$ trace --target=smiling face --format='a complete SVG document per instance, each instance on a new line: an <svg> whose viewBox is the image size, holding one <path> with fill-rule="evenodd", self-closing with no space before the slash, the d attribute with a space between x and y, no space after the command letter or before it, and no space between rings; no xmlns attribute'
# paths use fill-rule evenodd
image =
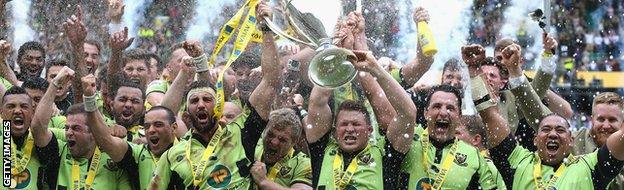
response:
<svg viewBox="0 0 624 190"><path fill-rule="evenodd" d="M86 123L87 118L85 114L71 114L67 116L65 128L65 132L67 140L67 145L70 151L71 155L75 158L85 158L90 156L89 153L94 149L95 145L94 139Z"/></svg>
<svg viewBox="0 0 624 190"><path fill-rule="evenodd" d="M460 109L457 96L453 93L442 91L435 91L431 96L428 107L425 110L425 116L427 123L427 129L431 138L439 142L446 142L453 139L455 134L455 127L459 124L460 114Z"/></svg>
<svg viewBox="0 0 624 190"><path fill-rule="evenodd" d="M23 74L24 73L30 77L39 77L43 69L44 61L44 57L43 52L36 50L26 50L25 53L18 62Z"/></svg>
<svg viewBox="0 0 624 190"><path fill-rule="evenodd" d="M562 162L565 157L570 153L572 145L572 140L571 133L568 129L569 126L567 122L563 117L555 115L551 115L546 117L540 122L539 126L534 142L538 149L538 153L542 161L543 162L549 165L556 165Z"/></svg>
<svg viewBox="0 0 624 190"><path fill-rule="evenodd" d="M166 111L162 109L148 111L145 117L143 126L144 126L146 133L146 138L148 141L148 145L150 149L156 156L160 156L163 152L167 150L168 148L174 141L175 136L174 131L176 127L176 123L171 123L169 119L170 117Z"/></svg>
<svg viewBox="0 0 624 190"><path fill-rule="evenodd" d="M617 104L612 104L602 103L600 104L595 104L593 108L592 119L592 127L590 133L593 139L597 146L601 146L605 144L607 139L610 135L618 130L623 123L624 117L623 119L622 110Z"/></svg>
<svg viewBox="0 0 624 190"><path fill-rule="evenodd" d="M145 61L146 60L129 60L126 64L123 69L125 73L130 79L132 81L142 86L142 87L146 86L149 79L150 70Z"/></svg>
<svg viewBox="0 0 624 190"><path fill-rule="evenodd" d="M26 133L29 128L32 118L32 114L34 113L34 109L33 103L30 97L26 94L11 94L5 96L3 104L1 111L3 119L11 121L11 135L16 137L20 137Z"/></svg>
<svg viewBox="0 0 624 190"><path fill-rule="evenodd" d="M351 110L341 110L336 117L336 124L334 136L337 142L339 147L343 152L350 153L354 153L364 149L367 146L369 138L373 130L371 125L367 122L365 114L359 111Z"/></svg>
<svg viewBox="0 0 624 190"><path fill-rule="evenodd" d="M118 89L116 96L115 95L113 102L113 114L117 123L127 128L131 127L139 122L144 111L144 102L142 92L140 89L123 86Z"/></svg>
<svg viewBox="0 0 624 190"><path fill-rule="evenodd" d="M215 121L213 117L214 113L213 114L214 104L214 93L205 91L198 91L200 92L195 92L190 95L188 99L188 112L193 126L198 132L203 133L207 132L214 127Z"/></svg>
<svg viewBox="0 0 624 190"><path fill-rule="evenodd" d="M442 80L442 84L445 84L453 86L459 89L463 89L464 84L462 79L463 79L461 71L457 70L445 70L443 73Z"/></svg>
<svg viewBox="0 0 624 190"><path fill-rule="evenodd" d="M92 72L96 71L100 63L99 57L100 59L99 51L98 47L92 44L86 43L83 44L84 50L84 58L86 65L88 71L92 71Z"/></svg>

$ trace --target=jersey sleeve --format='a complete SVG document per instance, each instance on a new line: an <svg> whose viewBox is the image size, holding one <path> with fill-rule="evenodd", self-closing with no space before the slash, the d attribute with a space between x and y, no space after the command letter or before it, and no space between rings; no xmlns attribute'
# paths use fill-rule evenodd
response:
<svg viewBox="0 0 624 190"><path fill-rule="evenodd" d="M118 162L118 165L125 170L128 176L128 178L133 179L140 179L139 168L138 163L135 158L139 156L140 151L140 147L132 144L131 143L127 143L128 148L121 161ZM140 189L140 181L138 180L134 180L130 182L129 182L133 190L134 189Z"/></svg>
<svg viewBox="0 0 624 190"><path fill-rule="evenodd" d="M304 154L300 153L298 161L297 166L295 169L292 181L290 185L292 186L293 185L297 183L301 183L306 184L310 186L312 186L312 170L311 165L310 158L308 157Z"/></svg>
<svg viewBox="0 0 624 190"><path fill-rule="evenodd" d="M498 146L494 147L489 150L493 161L496 167L503 178L504 183L505 183L508 189L512 189L511 186L513 183L515 171L523 156L527 156L527 153L531 154L529 151L517 145L517 141L513 139L515 138L511 134L503 140Z"/></svg>
<svg viewBox="0 0 624 190"><path fill-rule="evenodd" d="M170 168L171 164L170 162L169 151L166 151L161 157L161 158L158 162L155 169L154 170L153 177L151 181L149 189L156 190L163 190L167 189L170 181L172 172L171 172Z"/></svg>
<svg viewBox="0 0 624 190"><path fill-rule="evenodd" d="M377 142L383 144L385 154L381 154L383 155L382 162L384 185L384 189L397 189L399 186L399 181L401 173L400 170L403 162L406 156L406 153L402 153L398 151L393 147L391 143L383 143L384 141L388 141L387 136L382 140Z"/></svg>
<svg viewBox="0 0 624 190"><path fill-rule="evenodd" d="M3 77L0 77L0 84L2 84L5 88L7 90L12 87L13 87L13 84L12 84L7 80Z"/></svg>
<svg viewBox="0 0 624 190"><path fill-rule="evenodd" d="M595 170L593 170L592 175L594 182L597 186L603 186L596 189L600 189L604 187L616 177L624 165L624 161L618 160L610 154L608 149L606 145L603 145L597 152L592 154L597 158L593 159L585 159L588 160L594 160L595 166ZM590 164L594 164L591 161Z"/></svg>
<svg viewBox="0 0 624 190"><path fill-rule="evenodd" d="M61 157L60 156L60 145L53 132L50 142L44 147L39 147L35 146L35 152L38 158L48 158L46 159L39 159L41 166L44 167L45 174L42 175L46 177L46 181L50 187L57 187L58 172L59 170Z"/></svg>
<svg viewBox="0 0 624 190"><path fill-rule="evenodd" d="M320 177L321 169L325 152L326 147L327 147L330 135L330 132L328 132L316 142L309 143L309 147L308 145L309 150L312 169L313 174L312 178L312 182L314 188L315 187L319 184L318 183Z"/></svg>

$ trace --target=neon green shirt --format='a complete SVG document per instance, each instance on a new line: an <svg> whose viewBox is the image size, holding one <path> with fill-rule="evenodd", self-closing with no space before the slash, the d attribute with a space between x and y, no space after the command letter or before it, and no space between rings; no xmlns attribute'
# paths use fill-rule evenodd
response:
<svg viewBox="0 0 624 190"><path fill-rule="evenodd" d="M279 164L281 167L275 178L274 182L284 187L289 187L296 183L302 183L307 185L312 186L312 172L310 159L304 152L298 152L293 155L288 155L276 163L272 166L267 166L267 174L274 167ZM256 148L255 155L256 160L260 160L263 151L262 140L260 138L260 142Z"/></svg>
<svg viewBox="0 0 624 190"><path fill-rule="evenodd" d="M493 176L496 172L492 172L486 161L477 148L458 140L454 142L450 142L443 147L440 160L436 160L436 156L438 149L430 142L426 157L427 158L423 158L423 145L422 140L425 130L421 127L416 127L415 130L414 140L410 149L405 158L402 168L402 171L409 174L409 189L426 189L431 187L439 171L443 169L442 164L448 156L453 146L457 146L454 154L454 158L441 185L441 189L474 189L478 188L485 189L494 189L499 188ZM427 159L429 168L425 169L423 159ZM471 185L479 185L479 187L469 186Z"/></svg>

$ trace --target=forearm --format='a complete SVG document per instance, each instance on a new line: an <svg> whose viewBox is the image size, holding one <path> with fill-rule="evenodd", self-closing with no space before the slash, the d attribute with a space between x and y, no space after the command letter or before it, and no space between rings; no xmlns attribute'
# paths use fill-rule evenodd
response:
<svg viewBox="0 0 624 190"><path fill-rule="evenodd" d="M10 68L5 61L5 58L0 58L0 73L2 76L3 77L13 85L16 86L21 86L21 83L17 78L15 74Z"/></svg>
<svg viewBox="0 0 624 190"><path fill-rule="evenodd" d="M414 84L427 72L433 63L435 58L426 56L422 53L422 49L420 45L419 46L419 51L414 59L404 66L401 70L403 78L402 80L407 84L413 85Z"/></svg>
<svg viewBox="0 0 624 190"><path fill-rule="evenodd" d="M499 112L497 104L491 100L490 93L487 89L486 85L481 75L471 78L471 88L473 101L475 102L475 106L481 117L483 122L487 128L488 135L487 137L491 147L495 147L507 137L510 133L510 128L508 123Z"/></svg>
<svg viewBox="0 0 624 190"><path fill-rule="evenodd" d="M295 60L299 61L300 65L299 78L301 79L301 83L311 87L315 86L314 85L309 79L308 71L310 62L316 53L315 50L310 48L311 47L306 47L292 57L293 60Z"/></svg>
<svg viewBox="0 0 624 190"><path fill-rule="evenodd" d="M87 113L87 123L89 123L89 127L97 145L105 152L110 156L113 161L118 162L122 160L124 155L128 149L125 141L119 138L113 137L110 132L109 128L105 125L104 118L96 108L96 111Z"/></svg>
<svg viewBox="0 0 624 190"><path fill-rule="evenodd" d="M544 98L545 102L548 104L548 108L553 112L558 114L568 119L571 119L574 113L570 104L570 103L554 92L550 90L548 90L546 95Z"/></svg>
<svg viewBox="0 0 624 190"><path fill-rule="evenodd" d="M181 71L174 80L170 88L165 94L160 105L161 105L168 108L176 113L178 112L184 99L185 99L185 95L187 84L186 84L193 76L193 74Z"/></svg>
<svg viewBox="0 0 624 190"><path fill-rule="evenodd" d="M107 74L107 83L111 83L114 79L116 73L124 72L122 70L121 62L122 56L122 51L120 50L114 50L113 48L108 65Z"/></svg>
<svg viewBox="0 0 624 190"><path fill-rule="evenodd" d="M31 128L35 142L38 147L45 147L50 141L52 137L52 133L48 129L48 123L50 119L53 115L55 106L50 105L54 105L54 101L56 88L53 84L50 84L46 92L43 96L38 105L33 116Z"/></svg>
<svg viewBox="0 0 624 190"><path fill-rule="evenodd" d="M386 96L378 82L369 74L371 73L366 73L363 77L359 77L358 79L364 90L365 95L370 102L381 131L385 133L388 128L393 121L397 114L389 100L386 97Z"/></svg>
<svg viewBox="0 0 624 190"><path fill-rule="evenodd" d="M88 75L88 72L95 72L93 71L88 71L86 70L86 66L84 64L83 51L83 45L81 44L79 45L72 45L73 48L74 46L74 51L72 52L74 59L74 68L71 69L75 71L74 76L72 83L74 103L82 103L83 91L81 80L82 77Z"/></svg>
<svg viewBox="0 0 624 190"><path fill-rule="evenodd" d="M546 55L542 55L542 60L541 58L542 63L537 71L535 76L534 79L531 84L534 89L541 100L542 99L544 98L547 92L546 92L549 88L555 72L556 70L556 64L555 60L557 60L552 56Z"/></svg>
<svg viewBox="0 0 624 190"><path fill-rule="evenodd" d="M249 100L251 104L255 108L258 113L263 119L267 120L271 109L271 104L274 98L277 94L277 92L281 85L280 79L283 68L279 62L278 52L272 35L266 32L263 36L263 42L261 59L262 73L262 80L258 86L254 90L251 95Z"/></svg>
<svg viewBox="0 0 624 190"><path fill-rule="evenodd" d="M308 115L307 122L313 127L304 127L307 140L309 144L316 142L327 133L330 129L333 115L332 116L331 110L328 104L329 98L331 96L332 90L328 89L323 89L320 87L314 87L311 93L310 100L308 107Z"/></svg>
<svg viewBox="0 0 624 190"><path fill-rule="evenodd" d="M607 147L611 155L617 159L618 160L624 160L624 132L622 128L609 136L607 140Z"/></svg>
<svg viewBox="0 0 624 190"><path fill-rule="evenodd" d="M529 84L528 80L523 76L514 78L510 78L510 83L511 91L514 95L517 101L516 105L520 107L520 109L524 115L529 124L532 128L537 129L538 121L543 117L551 113L549 109L543 104L533 89Z"/></svg>

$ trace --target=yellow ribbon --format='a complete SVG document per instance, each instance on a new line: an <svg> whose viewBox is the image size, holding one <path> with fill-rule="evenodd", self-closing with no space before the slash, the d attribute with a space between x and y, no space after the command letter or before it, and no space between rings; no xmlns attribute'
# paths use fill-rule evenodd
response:
<svg viewBox="0 0 624 190"><path fill-rule="evenodd" d="M455 153L457 149L457 140L456 138L450 150L445 157L442 163L441 169L439 171L432 180L433 180L432 189L435 190L440 189L450 169L455 158ZM425 130L422 135L421 141L423 149L423 168L428 175L430 175L429 168L430 167L428 161L429 139L428 132L429 131Z"/></svg>
<svg viewBox="0 0 624 190"><path fill-rule="evenodd" d="M535 157L533 174L534 182L537 190L538 189L551 189L555 186L556 182L563 173L567 167L567 163L561 163L561 164L558 168L555 173L550 179L547 184L545 188L543 182L543 180L541 174L541 160L538 155L539 154L535 153ZM568 157L568 163L573 163L575 158L571 153Z"/></svg>
<svg viewBox="0 0 624 190"><path fill-rule="evenodd" d="M204 178L203 173L208 163L208 160L213 153L216 148L217 144L220 142L225 130L223 130L221 126L217 124L217 130L211 139L204 151L202 155L201 159L199 163L195 165L192 160L191 153L191 146L192 142L188 141L186 153L186 158L189 162L192 168L193 179L193 183L194 187L199 187Z"/></svg>
<svg viewBox="0 0 624 190"><path fill-rule="evenodd" d="M277 174L281 169L283 166L283 164L289 160L291 159L294 154L294 150L295 149L291 148L288 154L288 157L283 158L274 165L269 172L267 176L267 178L271 181L275 181Z"/></svg>
<svg viewBox="0 0 624 190"><path fill-rule="evenodd" d="M85 186L84 190L90 190L92 185L94 181L95 176L99 167L100 158L101 154L99 147L96 147L94 154L93 154L90 166L89 165L87 176L85 182ZM80 190L80 177L81 179L80 171L80 167L78 163L77 163L75 159L72 160L72 165L71 174L72 178L71 189L76 190Z"/></svg>
<svg viewBox="0 0 624 190"><path fill-rule="evenodd" d="M11 161L16 164L11 169L11 173L15 176L23 171L26 167L31 157L33 148L34 146L34 140L31 133L30 132L27 136L25 144L23 151L22 158L18 160L17 157L17 149L16 151L17 146L13 141L12 137L11 140Z"/></svg>
<svg viewBox="0 0 624 190"><path fill-rule="evenodd" d="M244 7L239 10L233 18L223 27L222 31L227 28L237 28L232 26L237 26L243 11L247 7L249 10L246 16L238 34L237 33L237 38L234 44L234 48L226 64L220 73L217 79L217 82L215 86L217 91L216 102L214 109L214 118L221 118L225 101L224 87L223 83L224 75L227 70L230 66L241 54L245 49L248 43L251 41L253 33L256 29L257 18L255 16L255 9L260 0L248 0ZM228 42L219 41L223 35L227 36L228 40L232 32L226 32L225 34L221 33L219 39L216 44ZM212 55L210 64L212 64L214 61L213 57L216 57L217 50L215 46L215 50Z"/></svg>
<svg viewBox="0 0 624 190"><path fill-rule="evenodd" d="M343 159L341 154L338 150L334 158L333 165L333 170L334 188L337 189L345 189L346 185L350 182L352 177L356 171L359 165L358 164L359 158L362 153L367 152L370 147L370 143L366 148L359 153L358 154L355 158L353 158L349 165L347 167L346 171L343 172Z"/></svg>

